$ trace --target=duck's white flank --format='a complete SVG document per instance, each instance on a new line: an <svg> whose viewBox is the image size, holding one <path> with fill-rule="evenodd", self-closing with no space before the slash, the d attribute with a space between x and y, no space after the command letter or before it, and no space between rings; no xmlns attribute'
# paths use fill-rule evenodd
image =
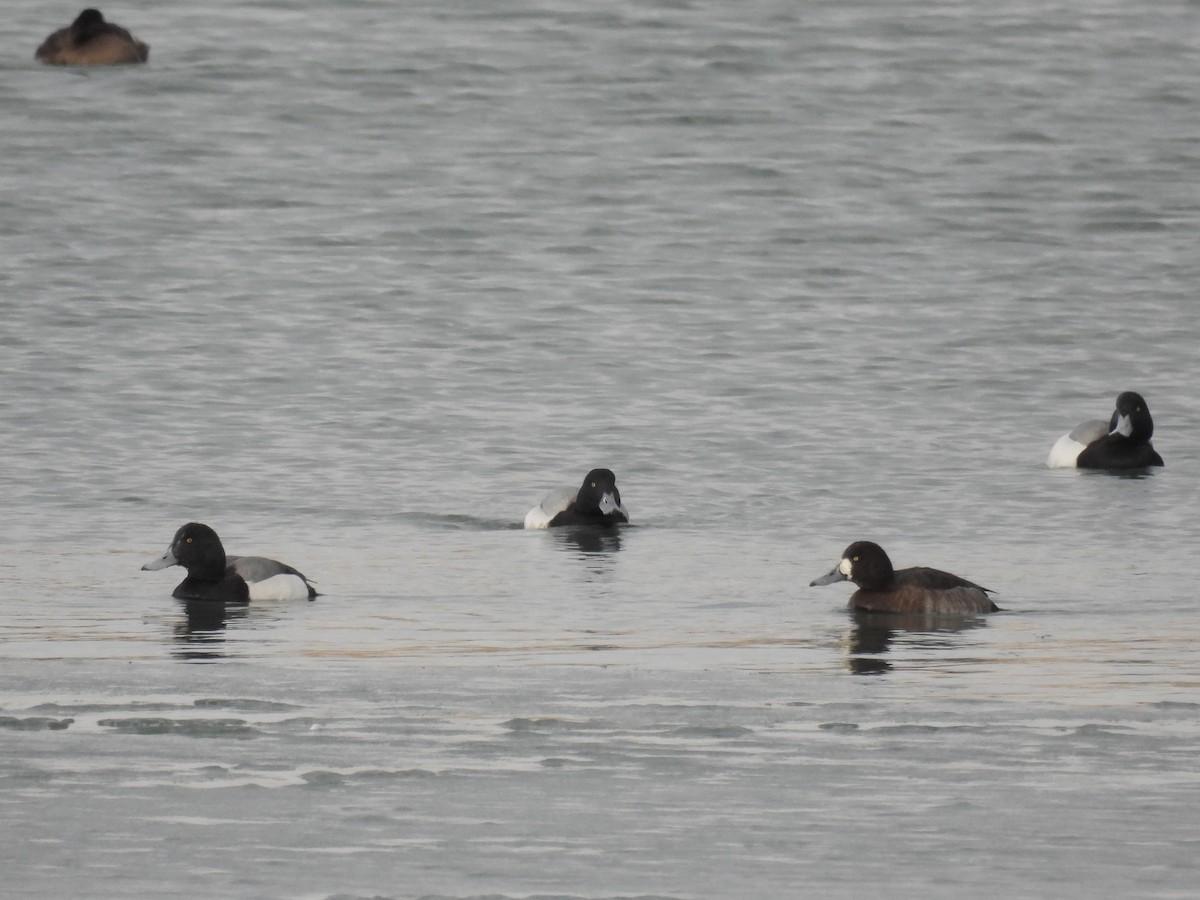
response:
<svg viewBox="0 0 1200 900"><path fill-rule="evenodd" d="M1059 438L1053 446L1047 459L1047 466L1052 468L1065 467L1071 468L1076 467L1079 455L1087 446L1108 434L1108 423L1100 420L1090 420L1079 425L1069 433Z"/></svg>
<svg viewBox="0 0 1200 900"><path fill-rule="evenodd" d="M248 582L249 596L252 601L265 600L278 600L283 601L304 600L309 598L309 591L306 582L298 576L293 574L279 574L261 581Z"/></svg>
<svg viewBox="0 0 1200 900"><path fill-rule="evenodd" d="M544 529L548 527L551 520L559 513L565 510L577 498L579 488L563 488L551 492L542 500L540 504L529 511L524 519L524 528L529 529Z"/></svg>

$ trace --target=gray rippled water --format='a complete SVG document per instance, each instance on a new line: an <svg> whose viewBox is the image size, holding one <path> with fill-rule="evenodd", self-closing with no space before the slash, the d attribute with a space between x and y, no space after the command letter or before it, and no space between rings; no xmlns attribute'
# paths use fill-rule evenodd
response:
<svg viewBox="0 0 1200 900"><path fill-rule="evenodd" d="M1200 7L1187 3L831 3L514 0L478 6L215 2L191 9L136 2L103 10L152 46L147 67L79 71L36 65L32 49L77 11L23 3L10 12L0 70L0 435L6 525L0 533L0 863L7 893L23 897L582 898L1088 896L1190 898L1197 879L1200 622L1195 614L1200 376L1196 366L1200 135ZM1002 613L961 623L851 616L844 586L808 588L858 538L880 541L899 565L937 565L994 588ZM189 520L212 524L232 553L280 557L317 580L317 601L192 610L169 597L181 571L139 572ZM1044 468L1050 444L1081 419L1105 417L1126 388L1147 396L1166 468L1130 479ZM601 465L613 468L635 524L616 536L523 532L519 523L544 492Z"/></svg>

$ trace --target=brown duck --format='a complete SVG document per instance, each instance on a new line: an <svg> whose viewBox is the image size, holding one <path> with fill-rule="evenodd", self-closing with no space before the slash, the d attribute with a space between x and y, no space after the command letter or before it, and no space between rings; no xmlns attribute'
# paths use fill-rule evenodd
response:
<svg viewBox="0 0 1200 900"><path fill-rule="evenodd" d="M850 608L874 612L942 616L969 615L999 611L988 595L989 590L950 573L920 566L896 571L885 551L877 544L867 541L859 541L848 545L836 567L826 575L812 581L810 587L849 580L859 587L847 603Z"/></svg>
<svg viewBox="0 0 1200 900"><path fill-rule="evenodd" d="M98 9L89 8L82 11L70 26L54 31L36 50L34 59L53 65L89 66L143 63L148 60L149 46L132 36L130 32L118 25L106 21Z"/></svg>

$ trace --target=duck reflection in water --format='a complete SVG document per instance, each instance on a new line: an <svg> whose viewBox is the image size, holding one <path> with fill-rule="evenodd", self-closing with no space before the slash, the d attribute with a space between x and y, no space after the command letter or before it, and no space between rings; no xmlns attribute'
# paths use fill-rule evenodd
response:
<svg viewBox="0 0 1200 900"><path fill-rule="evenodd" d="M580 526L555 529L551 534L561 549L589 556L611 554L621 549L621 532L617 529Z"/></svg>
<svg viewBox="0 0 1200 900"><path fill-rule="evenodd" d="M847 638L847 667L851 673L871 675L889 672L893 667L892 662L884 657L898 634L903 634L903 646L908 649L944 651L961 645L961 640L953 635L987 625L985 618L977 617L949 618L916 614L875 613L863 610L851 610L852 625Z"/></svg>
<svg viewBox="0 0 1200 900"><path fill-rule="evenodd" d="M220 602L202 601L187 601L180 604L184 616L174 627L174 639L181 645L172 653L176 658L188 661L209 661L224 658L225 631L229 622L247 618L250 606L243 604L228 605Z"/></svg>
<svg viewBox="0 0 1200 900"><path fill-rule="evenodd" d="M622 538L619 530L614 528L600 528L585 526L552 529L552 536L557 549L565 553L582 565L587 581L607 582L613 575L617 558L616 553L622 549Z"/></svg>

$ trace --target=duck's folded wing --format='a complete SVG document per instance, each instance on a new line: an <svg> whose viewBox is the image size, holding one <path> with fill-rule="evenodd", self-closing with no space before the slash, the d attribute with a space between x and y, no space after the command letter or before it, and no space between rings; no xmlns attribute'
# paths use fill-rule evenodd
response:
<svg viewBox="0 0 1200 900"><path fill-rule="evenodd" d="M1111 431L1109 423L1102 420L1090 420L1080 424L1068 434L1069 438L1085 447L1107 435Z"/></svg>
<svg viewBox="0 0 1200 900"><path fill-rule="evenodd" d="M248 582L265 580L276 575L285 574L304 576L292 567L272 559L261 557L239 556L227 556L227 564L235 569L242 578Z"/></svg>
<svg viewBox="0 0 1200 900"><path fill-rule="evenodd" d="M1107 435L1110 430L1109 423L1099 420L1089 420L1078 425L1070 433L1060 437L1053 447L1047 459L1047 465L1052 468L1063 467L1075 467L1079 454L1091 444Z"/></svg>
<svg viewBox="0 0 1200 900"><path fill-rule="evenodd" d="M554 517L568 508L577 497L579 489L575 488L563 488L555 490L546 495L539 505L530 510L525 517L524 524L525 529L542 529L547 528Z"/></svg>
<svg viewBox="0 0 1200 900"><path fill-rule="evenodd" d="M228 565L236 571L249 586L251 600L273 599L284 600L313 598L317 595L316 589L302 573L290 566L269 558L230 556L227 560Z"/></svg>
<svg viewBox="0 0 1200 900"><path fill-rule="evenodd" d="M968 588L989 593L993 591L953 574L940 570L924 567L914 567L896 572L896 579L898 583L937 590L949 590L957 588Z"/></svg>

